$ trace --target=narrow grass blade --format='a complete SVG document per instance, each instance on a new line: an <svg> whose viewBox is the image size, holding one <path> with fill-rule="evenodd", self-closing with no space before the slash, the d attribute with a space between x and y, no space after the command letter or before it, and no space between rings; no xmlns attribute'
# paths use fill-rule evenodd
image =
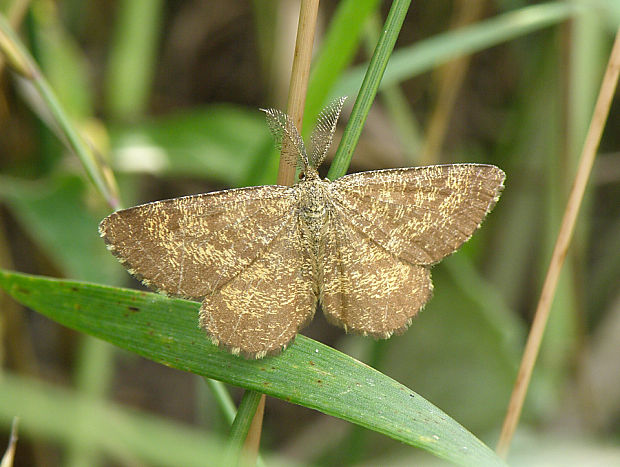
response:
<svg viewBox="0 0 620 467"><path fill-rule="evenodd" d="M392 4L376 47L365 74L348 123L329 171L328 178L333 180L345 174L362 131L363 127L380 84L410 4L410 0L395 0Z"/></svg>
<svg viewBox="0 0 620 467"><path fill-rule="evenodd" d="M340 2L336 11L330 23L312 68L309 81L304 120L304 137L309 134L320 111L327 102L327 98L334 85L345 69L352 61L359 46L363 30L370 15L378 9L380 2L376 0L346 0Z"/></svg>
<svg viewBox="0 0 620 467"><path fill-rule="evenodd" d="M244 393L230 431L226 465L237 465L242 455L242 450L262 396L261 392L249 390Z"/></svg>
<svg viewBox="0 0 620 467"><path fill-rule="evenodd" d="M122 119L129 119L138 117L145 113L149 102L153 79L156 75L155 68L156 55L158 52L159 42L163 29L161 25L164 6L162 0L133 0L119 2L116 9L118 14L106 77L107 105L109 113L113 118Z"/></svg>
<svg viewBox="0 0 620 467"><path fill-rule="evenodd" d="M52 117L48 124L52 130L56 130L57 135L70 150L79 158L92 182L111 207L116 209L120 204L117 187L107 167L92 147L84 140L49 84L28 52L15 33L2 15L0 15L0 51L10 58L10 62L24 78L24 83L33 87L46 112L38 112L43 119L48 113Z"/></svg>

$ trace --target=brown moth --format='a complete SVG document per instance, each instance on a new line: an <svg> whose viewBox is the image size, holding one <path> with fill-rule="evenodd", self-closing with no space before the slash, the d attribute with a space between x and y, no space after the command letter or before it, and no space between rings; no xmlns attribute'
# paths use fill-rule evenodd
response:
<svg viewBox="0 0 620 467"><path fill-rule="evenodd" d="M215 344L251 359L277 354L290 344L299 330L311 320L319 301L328 320L348 331L383 339L405 330L432 295L430 267L459 248L470 237L499 198L506 174L493 165L457 164L372 171L347 175L333 181L319 178L317 170L328 151L344 99L336 100L320 114L309 154L293 122L285 113L272 109L265 110L268 124L278 143L294 149L301 169L300 181L294 186L263 186L234 189L155 202L115 212L103 220L98 229L112 252L130 272L154 289L172 295L202 301L199 323Z"/></svg>

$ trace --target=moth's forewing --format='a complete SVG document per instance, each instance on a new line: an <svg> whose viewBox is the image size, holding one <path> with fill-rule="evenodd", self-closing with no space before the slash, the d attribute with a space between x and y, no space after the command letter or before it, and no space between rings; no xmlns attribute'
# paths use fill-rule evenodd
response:
<svg viewBox="0 0 620 467"><path fill-rule="evenodd" d="M471 164L452 164L423 167L383 170L351 174L336 180L332 183L333 202L357 229L398 257L415 264L426 265L434 264L455 251L468 240L497 201L503 187L505 173L493 165Z"/></svg>
<svg viewBox="0 0 620 467"><path fill-rule="evenodd" d="M171 294L188 298L201 299L241 272L259 257L293 215L293 188L274 186L264 186L222 191L155 202L116 212L101 221L99 229L109 248L129 270L133 274L155 289Z"/></svg>

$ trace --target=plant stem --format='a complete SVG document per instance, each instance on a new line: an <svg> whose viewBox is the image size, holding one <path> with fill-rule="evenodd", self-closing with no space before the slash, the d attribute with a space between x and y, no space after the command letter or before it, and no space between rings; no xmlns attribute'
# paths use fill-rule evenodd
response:
<svg viewBox="0 0 620 467"><path fill-rule="evenodd" d="M292 67L287 108L287 113L300 131L303 120L303 114L305 103L316 24L318 13L319 0L302 0L300 10L294 58ZM244 434L244 464L251 465L255 464L260 440L266 395L253 391L246 391L242 404L246 397L251 398L253 404L248 406L248 410L252 411L253 417L251 422ZM296 158L292 160L286 155L291 152L283 145L280 160L277 182L280 185L293 185L295 180ZM231 434L231 448L235 447L234 430ZM241 410L241 405L232 426L234 427ZM258 400L254 406L254 399Z"/></svg>
<svg viewBox="0 0 620 467"><path fill-rule="evenodd" d="M576 177L566 206L564 215L543 286L514 387L496 450L499 455L505 458L518 423L532 373L540 347L558 280L571 240L579 210L591 171L617 83L620 70L620 30L619 28L613 47L583 148Z"/></svg>
<svg viewBox="0 0 620 467"><path fill-rule="evenodd" d="M302 0L301 5L294 57L291 74L287 107L287 113L301 133L306 95L308 83L316 23L318 12L319 0ZM280 185L294 185L295 178L297 155L290 156L291 151L283 144L280 160L277 182Z"/></svg>
<svg viewBox="0 0 620 467"><path fill-rule="evenodd" d="M234 466L238 466L243 455L244 463L251 463L250 457L254 457L254 462L256 457L243 448L247 438L251 426L260 403L264 395L257 391L251 390L246 390L241 401L230 431L228 449L226 457L227 461L225 465Z"/></svg>
<svg viewBox="0 0 620 467"><path fill-rule="evenodd" d="M52 128L67 147L77 155L94 185L113 209L119 208L120 204L118 192L112 173L100 156L90 145L86 143L58 100L55 94L33 59L16 35L4 17L0 14L0 52L4 53L8 64L18 73L32 85L45 105L46 109L53 118Z"/></svg>

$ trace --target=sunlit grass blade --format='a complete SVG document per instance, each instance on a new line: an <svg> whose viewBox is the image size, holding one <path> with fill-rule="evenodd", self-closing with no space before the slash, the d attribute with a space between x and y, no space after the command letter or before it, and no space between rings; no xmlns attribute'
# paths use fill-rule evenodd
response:
<svg viewBox="0 0 620 467"><path fill-rule="evenodd" d="M255 361L236 357L212 345L197 325L197 303L150 293L0 271L0 286L21 303L68 327L100 338L162 364L261 392L332 415L368 428L462 465L502 465L502 461L485 445L450 417L414 392L383 374L338 351L300 335L295 342L282 356Z"/></svg>

